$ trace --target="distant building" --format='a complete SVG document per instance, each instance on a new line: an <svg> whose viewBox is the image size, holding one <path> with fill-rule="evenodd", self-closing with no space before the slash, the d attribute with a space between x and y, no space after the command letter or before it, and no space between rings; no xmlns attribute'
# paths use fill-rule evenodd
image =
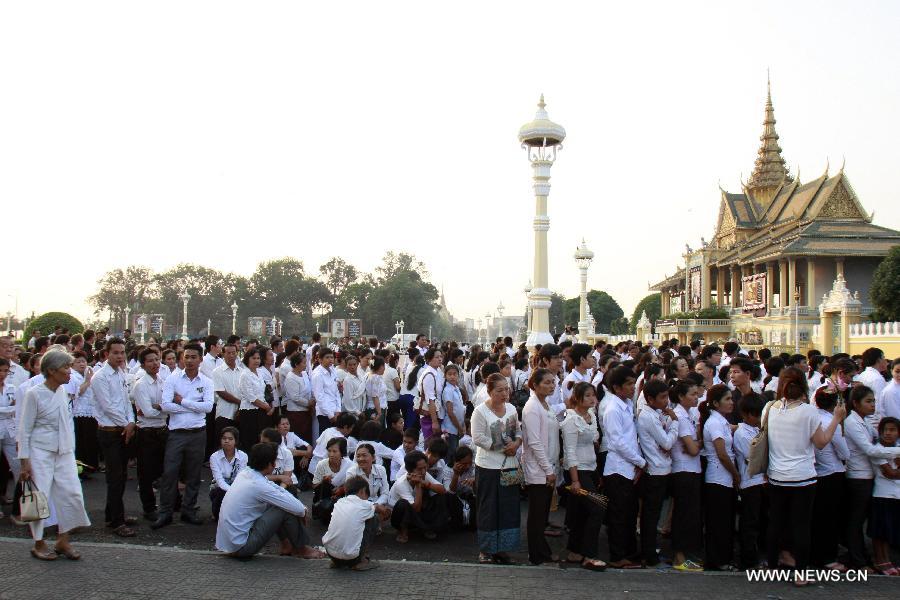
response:
<svg viewBox="0 0 900 600"><path fill-rule="evenodd" d="M698 249L685 248L684 263L675 273L650 287L662 294L662 317L656 324L657 333L685 341L736 338L744 344L794 348L797 335L802 349L813 345L828 354L845 346L848 328L872 310L868 300L873 271L892 246L900 244L900 232L873 224L845 174L843 164L838 172L830 176L828 166L820 176L805 183L790 174L779 146L770 89L768 93L760 149L751 175L739 194L722 190L715 234ZM693 311L717 306L726 310L728 319L696 320L668 318L675 313Z"/></svg>

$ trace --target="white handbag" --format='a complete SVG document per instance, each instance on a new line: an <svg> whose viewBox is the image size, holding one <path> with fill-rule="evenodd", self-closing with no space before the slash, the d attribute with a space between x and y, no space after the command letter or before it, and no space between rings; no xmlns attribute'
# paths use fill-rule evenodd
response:
<svg viewBox="0 0 900 600"><path fill-rule="evenodd" d="M31 479L22 483L22 495L20 499L20 520L26 522L31 522L49 518L50 514L49 504L46 495L38 489Z"/></svg>

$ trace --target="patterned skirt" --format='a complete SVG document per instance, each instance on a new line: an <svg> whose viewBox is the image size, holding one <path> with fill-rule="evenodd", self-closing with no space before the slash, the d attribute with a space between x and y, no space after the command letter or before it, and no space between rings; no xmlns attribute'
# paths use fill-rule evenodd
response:
<svg viewBox="0 0 900 600"><path fill-rule="evenodd" d="M476 467L477 533L479 548L482 553L493 554L504 552L517 552L520 548L520 486L500 486L501 470Z"/></svg>

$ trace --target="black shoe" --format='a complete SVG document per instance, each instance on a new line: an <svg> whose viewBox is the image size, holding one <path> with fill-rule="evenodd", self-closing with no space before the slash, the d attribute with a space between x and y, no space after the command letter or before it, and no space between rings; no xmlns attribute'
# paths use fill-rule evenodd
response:
<svg viewBox="0 0 900 600"><path fill-rule="evenodd" d="M143 513L143 517L147 520L152 522L157 520L159 518L158 514L155 510L153 511L148 511Z"/></svg>
<svg viewBox="0 0 900 600"><path fill-rule="evenodd" d="M171 524L172 522L172 515L161 515L150 525L151 529L156 530Z"/></svg>
<svg viewBox="0 0 900 600"><path fill-rule="evenodd" d="M183 521L193 525L201 525L204 523L203 519L198 516L194 513L182 513L180 518Z"/></svg>

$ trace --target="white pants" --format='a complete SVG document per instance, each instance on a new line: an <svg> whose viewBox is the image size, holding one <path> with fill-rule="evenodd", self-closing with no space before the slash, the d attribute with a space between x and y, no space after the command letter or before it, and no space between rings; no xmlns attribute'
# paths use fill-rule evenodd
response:
<svg viewBox="0 0 900 600"><path fill-rule="evenodd" d="M20 463L17 457L17 445L15 436L14 435L8 436L0 440L0 451L6 458L13 476L13 480L14 486L18 481L20 470Z"/></svg>
<svg viewBox="0 0 900 600"><path fill-rule="evenodd" d="M78 527L89 526L90 522L85 510L81 483L78 477L74 452L61 454L32 447L31 456L32 478L37 488L47 496L49 502L55 509L59 533L66 533ZM37 541L42 540L44 527L50 525L51 519L29 522L33 539Z"/></svg>

